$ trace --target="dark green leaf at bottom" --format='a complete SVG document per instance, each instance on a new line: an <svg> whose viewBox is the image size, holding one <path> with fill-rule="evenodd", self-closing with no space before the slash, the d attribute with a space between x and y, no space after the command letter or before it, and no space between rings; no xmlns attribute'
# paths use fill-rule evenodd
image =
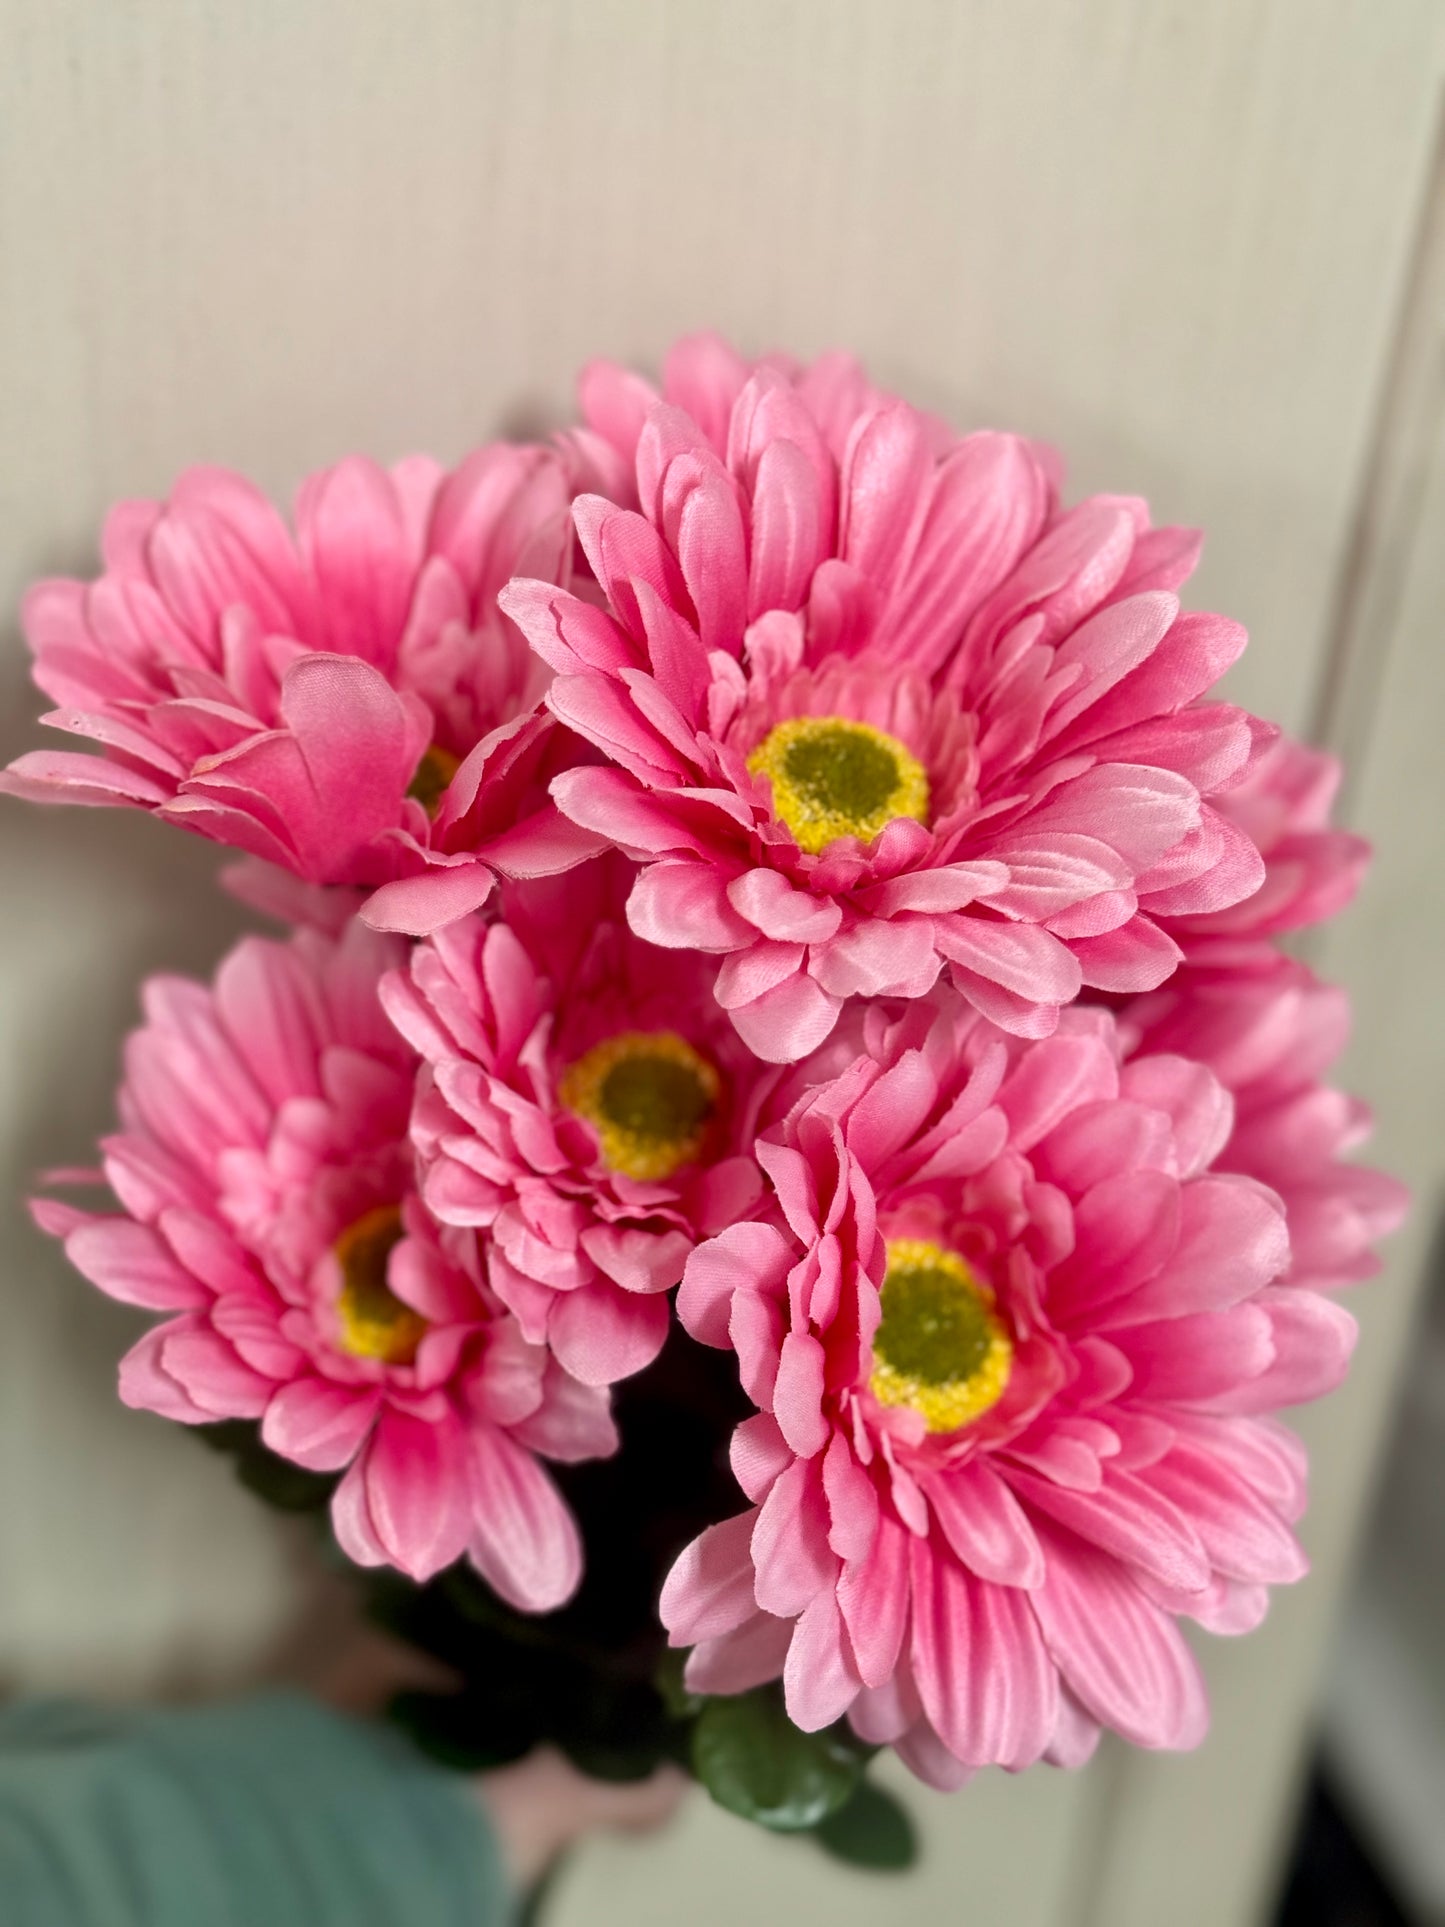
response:
<svg viewBox="0 0 1445 1927"><path fill-rule="evenodd" d="M894 1796L864 1779L845 1803L825 1818L815 1830L819 1844L831 1855L853 1865L883 1871L896 1871L910 1868L918 1858L917 1833L910 1815Z"/></svg>
<svg viewBox="0 0 1445 1927"><path fill-rule="evenodd" d="M698 1718L691 1747L694 1771L716 1802L733 1813L781 1832L812 1829L847 1801L856 1789L867 1753L846 1731L835 1728L818 1733L802 1733L788 1718L776 1689L764 1688L743 1695L708 1699Z"/></svg>

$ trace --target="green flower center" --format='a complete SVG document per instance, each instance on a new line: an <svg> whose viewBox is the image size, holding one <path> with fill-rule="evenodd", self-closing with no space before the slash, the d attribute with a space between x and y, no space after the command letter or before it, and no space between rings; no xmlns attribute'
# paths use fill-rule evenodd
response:
<svg viewBox="0 0 1445 1927"><path fill-rule="evenodd" d="M797 717L778 724L747 760L748 771L771 778L775 814L787 825L802 849L816 855L838 837L851 836L868 843L891 821L903 816L926 822L929 806L929 781L923 766L897 739L868 724L838 717Z"/></svg>
<svg viewBox="0 0 1445 1927"><path fill-rule="evenodd" d="M561 1103L596 1129L602 1158L610 1170L640 1180L661 1180L700 1155L721 1089L718 1071L676 1032L624 1032L603 1041L569 1066L559 1084Z"/></svg>
<svg viewBox="0 0 1445 1927"><path fill-rule="evenodd" d="M353 1356L378 1359L387 1364L411 1364L428 1322L396 1296L386 1283L389 1254L405 1234L400 1207L382 1206L365 1214L342 1233L333 1247L343 1276L337 1303L341 1346Z"/></svg>
<svg viewBox="0 0 1445 1927"><path fill-rule="evenodd" d="M874 1340L874 1366L869 1385L883 1406L911 1408L921 1414L930 1432L952 1432L994 1406L1006 1390L1013 1361L1013 1342L995 1309L992 1293L978 1280L958 1253L926 1240L901 1239L888 1242L886 1271L881 1295L882 1319Z"/></svg>
<svg viewBox="0 0 1445 1927"><path fill-rule="evenodd" d="M420 802L430 819L434 820L439 812L446 792L461 763L461 759L434 743L421 756L406 794Z"/></svg>

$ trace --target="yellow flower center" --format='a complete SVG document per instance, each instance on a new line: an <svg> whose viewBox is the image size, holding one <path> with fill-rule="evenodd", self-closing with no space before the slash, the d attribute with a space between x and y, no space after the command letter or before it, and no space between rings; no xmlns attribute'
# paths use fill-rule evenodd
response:
<svg viewBox="0 0 1445 1927"><path fill-rule="evenodd" d="M431 820L436 818L447 790L461 763L461 759L434 743L423 754L419 761L406 794L420 802Z"/></svg>
<svg viewBox="0 0 1445 1927"><path fill-rule="evenodd" d="M952 1432L996 1405L1009 1382L1014 1344L994 1307L993 1295L955 1251L923 1239L889 1240L882 1296L882 1319L874 1340L874 1366L869 1385L883 1406L911 1408L923 1417L930 1433Z"/></svg>
<svg viewBox="0 0 1445 1927"><path fill-rule="evenodd" d="M559 1084L561 1103L595 1127L603 1161L613 1172L644 1181L662 1180L700 1155L721 1088L717 1070L676 1032L624 1032L602 1041L568 1067Z"/></svg>
<svg viewBox="0 0 1445 1927"><path fill-rule="evenodd" d="M779 723L746 761L750 773L771 778L775 813L789 827L801 849L816 855L837 838L851 836L868 843L895 818L907 817L926 823L929 807L929 781L922 764L895 738L869 724L838 717L797 717Z"/></svg>
<svg viewBox="0 0 1445 1927"><path fill-rule="evenodd" d="M399 1206L383 1206L368 1212L346 1229L333 1247L342 1272L342 1285L337 1301L341 1345L352 1355L395 1365L412 1363L428 1322L390 1291L386 1281L389 1254L405 1233Z"/></svg>

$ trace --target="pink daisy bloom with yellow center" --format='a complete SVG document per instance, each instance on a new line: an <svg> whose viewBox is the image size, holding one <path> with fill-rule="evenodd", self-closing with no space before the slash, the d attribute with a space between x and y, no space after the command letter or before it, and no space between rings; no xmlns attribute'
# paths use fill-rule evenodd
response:
<svg viewBox="0 0 1445 1927"><path fill-rule="evenodd" d="M645 407L636 380L594 368L584 385L595 473L627 465L628 487L578 498L574 522L604 606L543 581L514 581L500 600L556 674L546 699L555 716L605 754L610 766L568 770L551 787L565 815L644 864L628 908L634 929L652 942L720 957L715 994L753 1051L772 1062L795 1061L824 1040L847 998L926 995L944 968L974 1006L1011 1032L1045 1036L1083 986L1124 994L1157 986L1182 954L1158 919L1217 911L1251 894L1264 874L1254 842L1210 800L1242 776L1269 731L1234 706L1200 700L1243 645L1243 631L1222 617L1181 613L1176 593L1198 551L1188 531L1151 530L1143 503L1110 496L1059 509L1052 456L1018 437L989 433L957 438L906 404L877 396L845 362L795 374L775 362L750 370L713 342L675 356L666 398Z"/></svg>
<svg viewBox="0 0 1445 1927"><path fill-rule="evenodd" d="M1330 1389L1344 1373L1355 1331L1348 1314L1301 1284L1280 1285L1290 1259L1284 1207L1265 1185L1216 1169L1233 1124L1232 1099L1206 1067L1166 1053L1124 1058L1115 1022L1105 1011L1071 1010L1052 1039L1022 1045L979 1018L923 1004L872 1008L800 1073L801 1095L757 1149L777 1194L774 1216L731 1228L693 1254L679 1294L679 1315L699 1340L733 1349L757 1415L738 1427L731 1457L751 1509L706 1531L678 1560L662 1596L672 1643L692 1647L686 1677L700 1693L733 1693L781 1675L791 1719L811 1731L847 1715L862 1738L892 1745L922 1778L949 1787L983 1764L1078 1763L1107 1726L1144 1747L1190 1747L1205 1731L1205 1693L1176 1615L1225 1633L1246 1631L1265 1613L1268 1585L1297 1578L1306 1564L1289 1526L1304 1506L1304 1455L1271 1414Z"/></svg>
<svg viewBox="0 0 1445 1927"><path fill-rule="evenodd" d="M34 1208L80 1271L113 1298L168 1314L123 1360L119 1384L124 1402L188 1424L255 1419L270 1450L314 1471L345 1471L330 1506L339 1545L360 1565L391 1564L421 1581L465 1555L502 1596L524 1611L549 1611L571 1595L581 1575L581 1545L572 1516L539 1460L605 1457L617 1446L605 1395L575 1383L489 1292L472 1235L437 1226L417 1198L407 1128L417 1061L383 1015L377 985L403 946L353 923L338 942L308 931L286 945L248 938L223 963L212 986L156 977L145 988L146 1022L128 1043L119 1133L104 1142L104 1175L123 1206L120 1215L93 1215L47 1199Z"/></svg>
<svg viewBox="0 0 1445 1927"><path fill-rule="evenodd" d="M428 1061L412 1122L425 1200L439 1221L482 1232L490 1286L531 1340L547 1344L571 1374L589 1385L608 1384L649 1364L665 1341L670 1315L668 1297L694 1244L753 1211L763 1186L752 1152L758 1101L776 1075L752 1060L712 998L706 960L660 950L635 937L621 917L631 866L611 856L551 883L504 887L496 922L468 919L417 945L406 968L389 977L382 995L394 1023Z"/></svg>
<svg viewBox="0 0 1445 1927"><path fill-rule="evenodd" d="M42 581L25 597L24 621L39 686L60 706L43 720L97 744L101 753L31 752L0 774L0 787L33 800L142 808L276 867L241 883L247 893L291 909L308 902L285 877L311 885L385 886L372 914L420 929L472 908L490 892L494 871L527 875L558 870L597 845L556 813L545 786L569 758L559 732L538 705L546 675L494 602L498 588L520 568L562 581L571 551L567 473L561 457L539 447L483 447L451 472L422 457L386 469L357 457L311 476L298 491L294 527L243 477L210 467L186 471L165 502L126 501L107 517L100 579Z"/></svg>

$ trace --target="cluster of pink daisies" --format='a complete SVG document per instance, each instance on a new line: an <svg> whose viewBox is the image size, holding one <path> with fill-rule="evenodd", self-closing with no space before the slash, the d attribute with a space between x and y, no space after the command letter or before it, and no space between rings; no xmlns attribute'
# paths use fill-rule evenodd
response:
<svg viewBox="0 0 1445 1927"><path fill-rule="evenodd" d="M1079 1763L1106 1726L1147 1747L1190 1746L1206 1706L1180 1617L1232 1634L1260 1621L1270 1585L1300 1576L1304 1456L1274 1413L1328 1391L1345 1373L1354 1327L1332 1292L1366 1274L1403 1201L1391 1180L1341 1160L1366 1127L1361 1108L1322 1081L1344 1038L1344 1000L1278 946L1349 899L1366 850L1329 824L1335 765L1209 691L1245 644L1236 622L1179 608L1198 542L1125 496L1061 506L1054 455L1005 433L964 435L871 387L850 360L745 362L714 337L680 343L659 388L609 363L584 373L581 425L546 446L489 445L454 468L348 460L303 485L290 524L245 480L208 468L108 517L100 579L40 583L24 612L50 722L93 747L23 756L2 781L25 798L143 809L243 853L227 880L294 934L241 941L210 983L151 980L103 1166L118 1212L36 1207L83 1273L109 1295L163 1314L121 1366L123 1399L187 1424L250 1419L274 1454L338 1478L331 1519L346 1554L424 1580L463 1557L516 1609L547 1613L575 1591L585 1548L548 1466L615 1450L610 1387L652 1362L672 1325L731 1353L753 1412L730 1441L738 1507L679 1553L660 1610L696 1693L731 1695L776 1678L801 1729L843 1719L942 1787L986 1764Z"/></svg>

